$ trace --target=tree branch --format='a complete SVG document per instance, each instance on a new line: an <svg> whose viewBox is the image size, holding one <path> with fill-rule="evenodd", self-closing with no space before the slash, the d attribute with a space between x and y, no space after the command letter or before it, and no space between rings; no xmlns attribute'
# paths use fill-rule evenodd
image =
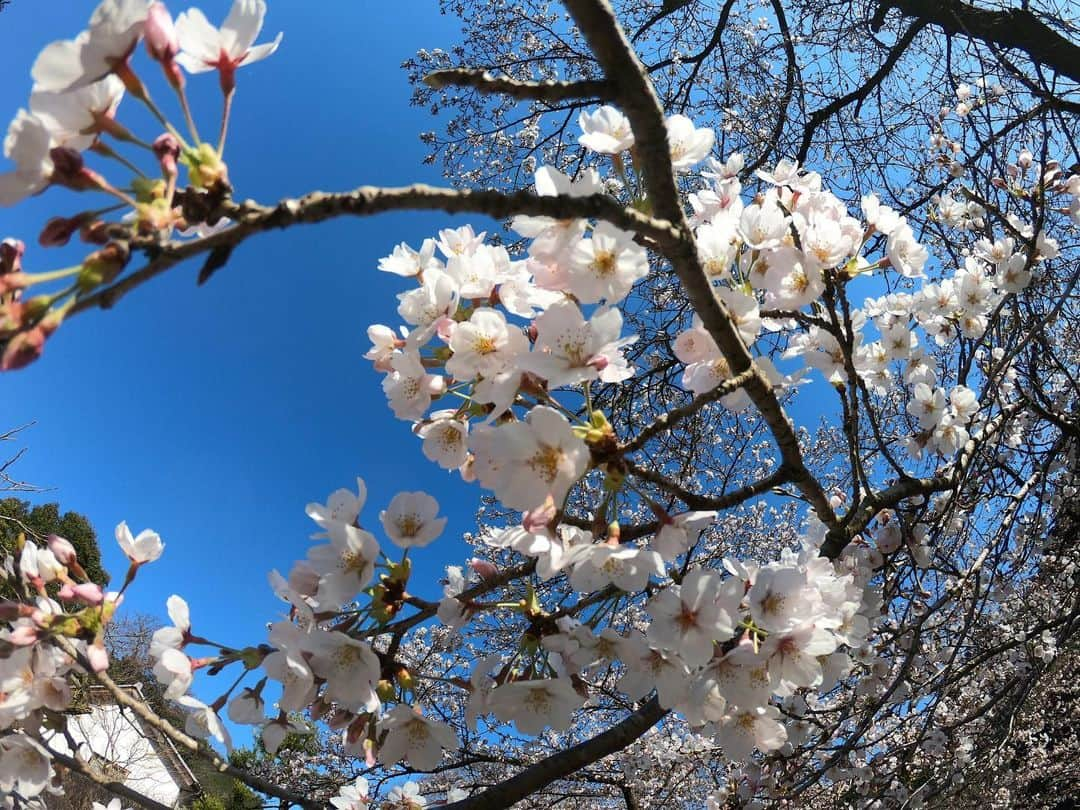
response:
<svg viewBox="0 0 1080 810"><path fill-rule="evenodd" d="M879 30L888 10L896 8L906 16L918 18L923 24L934 24L948 34L957 34L1004 48L1021 50L1035 62L1051 69L1060 75L1080 84L1080 47L1047 25L1026 8L998 10L983 9L958 0L883 0L871 25Z"/></svg>
<svg viewBox="0 0 1080 810"><path fill-rule="evenodd" d="M715 296L711 283L700 263L696 245L685 216L671 161L663 110L645 69L625 37L608 0L563 0L607 75L616 85L620 102L631 123L643 172L646 178L653 212L675 227L676 237L662 245L694 309L717 344L735 376L754 369L744 388L771 431L791 478L823 522L830 527L837 525L836 517L822 487L805 465L795 430L779 402L770 382L759 370L722 302Z"/></svg>
<svg viewBox="0 0 1080 810"><path fill-rule="evenodd" d="M583 80L572 82L548 81L539 82L523 81L494 76L488 71L463 68L434 71L423 78L424 83L433 89L440 90L451 86L468 87L485 94L499 94L520 100L535 100L555 103L573 100L606 99L612 95L612 83L602 80Z"/></svg>
<svg viewBox="0 0 1080 810"><path fill-rule="evenodd" d="M601 219L655 241L669 241L676 235L672 225L623 206L611 197L602 194L578 197L560 196L540 196L524 191L505 193L492 190L458 190L415 184L407 187L387 188L363 186L352 191L338 193L314 192L297 199L286 199L273 206L264 206L251 201L240 203L226 201L213 212L215 217L228 216L236 224L197 240L159 243L150 238L131 239L131 250L144 250L153 257L145 266L114 283L79 300L72 309L71 315L96 307L111 308L127 293L189 258L239 244L256 233L303 224L312 224L343 216L367 216L394 210L441 210L450 213L472 212L500 218L521 214L564 219L568 216Z"/></svg>
<svg viewBox="0 0 1080 810"><path fill-rule="evenodd" d="M444 810L504 810L549 784L628 746L663 718L669 712L661 708L654 696L637 710L606 731L590 739L532 765L508 780L471 797L446 805Z"/></svg>

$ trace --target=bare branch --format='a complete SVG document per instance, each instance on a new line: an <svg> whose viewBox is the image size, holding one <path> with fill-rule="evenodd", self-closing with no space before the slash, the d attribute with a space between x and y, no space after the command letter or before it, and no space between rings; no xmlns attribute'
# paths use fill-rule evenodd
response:
<svg viewBox="0 0 1080 810"><path fill-rule="evenodd" d="M427 75L424 79L425 84L434 89L442 89L449 86L471 87L485 94L498 94L521 100L535 100L555 103L571 100L608 99L612 94L612 84L602 80L584 80L573 82L546 81L540 82L529 82L494 76L487 71L459 68L436 71Z"/></svg>

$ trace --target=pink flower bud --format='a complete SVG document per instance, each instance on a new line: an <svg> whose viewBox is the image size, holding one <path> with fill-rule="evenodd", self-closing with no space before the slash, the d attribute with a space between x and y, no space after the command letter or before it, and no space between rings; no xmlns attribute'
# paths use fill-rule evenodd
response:
<svg viewBox="0 0 1080 810"><path fill-rule="evenodd" d="M71 218L57 217L51 218L46 224L39 235L38 242L43 247L54 247L67 245L72 235L89 219L89 214L84 213Z"/></svg>
<svg viewBox="0 0 1080 810"><path fill-rule="evenodd" d="M54 534L50 534L47 539L48 548L62 565L68 566L77 560L77 552L73 545L66 539Z"/></svg>
<svg viewBox="0 0 1080 810"><path fill-rule="evenodd" d="M60 599L66 601L77 601L90 606L100 606L104 601L105 597L101 587L94 583L71 584L66 582L58 593Z"/></svg>
<svg viewBox="0 0 1080 810"><path fill-rule="evenodd" d="M0 295L6 294L24 289L29 285L30 279L28 275L22 271L18 271L0 275Z"/></svg>
<svg viewBox="0 0 1080 810"><path fill-rule="evenodd" d="M147 51L153 59L163 63L171 62L180 50L177 33L171 15L163 3L154 1L149 7L143 30Z"/></svg>
<svg viewBox="0 0 1080 810"><path fill-rule="evenodd" d="M499 570L496 566L489 562L478 558L474 558L469 561L470 568L480 576L483 580L493 580L498 576Z"/></svg>
<svg viewBox="0 0 1080 810"><path fill-rule="evenodd" d="M0 358L0 371L16 370L24 367L40 357L46 340L59 326L63 318L63 314L55 311L46 315L37 325L26 331L18 333L9 339Z"/></svg>
<svg viewBox="0 0 1080 810"><path fill-rule="evenodd" d="M84 162L80 153L73 149L61 146L52 148L49 154L53 164L52 181L62 185L70 185L77 181L85 168Z"/></svg>
<svg viewBox="0 0 1080 810"><path fill-rule="evenodd" d="M87 646L87 658L94 672L99 673L108 669L109 663L107 652L103 645L96 643Z"/></svg>
<svg viewBox="0 0 1080 810"><path fill-rule="evenodd" d="M17 334L10 338L0 358L0 371L7 371L20 369L25 367L39 358L42 352L47 336L41 328L38 326Z"/></svg>
<svg viewBox="0 0 1080 810"><path fill-rule="evenodd" d="M180 143L175 136L170 133L164 133L155 139L152 145L154 153L158 159L164 173L169 177L177 175L177 160L181 151Z"/></svg>
<svg viewBox="0 0 1080 810"><path fill-rule="evenodd" d="M6 238L0 244L0 275L21 271L21 259L25 252L25 244L20 240L10 238Z"/></svg>

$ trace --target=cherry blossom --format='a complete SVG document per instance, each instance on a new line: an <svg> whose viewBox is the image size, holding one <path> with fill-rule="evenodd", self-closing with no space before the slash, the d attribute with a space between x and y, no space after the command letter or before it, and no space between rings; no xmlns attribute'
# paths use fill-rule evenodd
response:
<svg viewBox="0 0 1080 810"><path fill-rule="evenodd" d="M137 536L133 536L125 521L116 526L115 534L117 542L132 564L136 566L156 561L164 551L164 546L158 534L148 529L141 531Z"/></svg>
<svg viewBox="0 0 1080 810"><path fill-rule="evenodd" d="M588 461L588 453L584 442L575 434L566 419L552 407L538 406L530 411L525 421L476 430L470 437L470 446L476 456L474 468L481 485L493 490L502 502L510 508L529 509L540 506L549 494L557 503L563 499L572 485L584 474Z"/></svg>
<svg viewBox="0 0 1080 810"><path fill-rule="evenodd" d="M571 301L564 300L550 306L536 320L537 338L532 351L520 359L519 366L540 376L553 388L598 379L603 382L616 383L633 376L633 372L622 353L622 348L635 342L636 336L621 339L622 317L618 309L599 309L586 321L579 307Z"/></svg>
<svg viewBox="0 0 1080 810"><path fill-rule="evenodd" d="M626 297L634 283L648 274L649 269L645 250L633 242L631 235L606 223L600 223L594 230L591 238L579 241L570 251L570 271L567 289L583 303L594 303L604 300L610 305L616 304Z"/></svg>
<svg viewBox="0 0 1080 810"><path fill-rule="evenodd" d="M31 72L35 91L60 92L77 89L98 81L124 65L138 42L147 16L149 3L145 0L103 0L92 14L89 27L73 40L63 40L47 45L35 61Z"/></svg>
<svg viewBox="0 0 1080 810"><path fill-rule="evenodd" d="M434 498L423 492L401 492L394 496L386 510L380 513L380 520L387 535L392 542L402 548L421 547L426 546L439 536L445 527L447 519L437 517L439 506Z"/></svg>
<svg viewBox="0 0 1080 810"><path fill-rule="evenodd" d="M573 712L582 706L583 698L575 690L569 679L562 678L539 680L514 681L497 687L488 698L489 709L504 722L513 722L518 731L524 734L537 735L547 726L559 732L570 727Z"/></svg>
<svg viewBox="0 0 1080 810"><path fill-rule="evenodd" d="M184 69L193 74L215 69L219 71L223 90L230 92L237 67L260 61L275 53L283 36L279 33L272 42L259 45L253 45L262 28L266 7L264 0L234 0L231 10L220 29L211 25L201 11L193 8L177 16L175 26L181 50L175 59Z"/></svg>
<svg viewBox="0 0 1080 810"><path fill-rule="evenodd" d="M647 637L656 646L676 652L690 666L703 666L713 655L713 642L726 640L736 633L733 617L737 615L738 603L742 596L742 583L732 577L722 583L720 577L714 573L697 568L687 574L678 585L672 585L656 594L647 604L647 609L653 618Z"/></svg>
<svg viewBox="0 0 1080 810"><path fill-rule="evenodd" d="M579 116L578 122L583 133L578 139L580 144L590 150L603 154L616 155L631 148L635 141L629 122L625 116L612 107L604 105L592 113L582 112Z"/></svg>
<svg viewBox="0 0 1080 810"><path fill-rule="evenodd" d="M666 119L667 138L670 146L672 166L677 171L686 171L706 159L715 142L715 134L712 129L695 127L692 121L684 115L673 115Z"/></svg>
<svg viewBox="0 0 1080 810"><path fill-rule="evenodd" d="M403 758L413 767L420 770L430 770L436 767L441 759L443 749L455 750L459 742L451 727L442 722L428 718L406 705L398 705L391 709L380 723L380 727L388 733L379 750L379 761L390 766Z"/></svg>

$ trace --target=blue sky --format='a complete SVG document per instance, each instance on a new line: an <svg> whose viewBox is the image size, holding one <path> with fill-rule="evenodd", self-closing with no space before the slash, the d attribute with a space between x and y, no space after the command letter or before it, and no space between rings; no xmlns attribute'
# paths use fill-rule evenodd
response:
<svg viewBox="0 0 1080 810"><path fill-rule="evenodd" d="M284 571L307 551L312 525L303 507L363 475L370 488L365 524L376 526L378 512L398 490L424 489L436 495L451 520L442 544L416 556L415 592L436 595L445 564L462 562L467 547L451 538L472 528L478 492L425 460L408 424L393 419L379 386L380 378L362 358L370 322L397 323L395 293L406 288L401 279L375 271L377 260L402 240L418 245L424 236L464 220L436 214L404 213L340 221L267 235L240 246L226 267L201 289L195 286L198 264L183 266L126 298L112 311L87 313L64 325L48 344L43 359L26 370L1 377L4 429L35 421L20 441L28 449L15 474L49 490L32 498L86 514L98 531L106 566L119 581L126 566L111 536L118 521L157 530L168 546L162 560L142 570L125 606L164 617L164 601L174 591L189 599L196 632L227 644L257 643L265 639L264 623L281 612L265 581L270 568ZM226 157L237 196L266 202L316 189L338 190L360 185L442 181L434 167L421 165L424 151L417 134L434 126L426 111L412 108L401 62L421 47L447 47L459 36L456 20L439 16L436 0L411 0L406 4L325 0L317 3L271 2L262 40L284 31L282 49L267 61L242 69ZM93 4L71 0L14 0L0 15L0 111L10 117L27 101L33 57L50 40L73 37L84 24ZM14 209L0 209L0 236L17 236L29 245L24 265L33 272L78 262L79 252L40 249L35 236L48 216L73 213L90 204L70 191L52 190ZM189 80L203 134L216 131L219 100L216 76L207 74ZM182 121L155 65L140 51L136 67L174 121ZM149 140L158 134L136 102L125 98L119 117ZM213 23L224 19L229 2L206 0L199 5Z"/></svg>

